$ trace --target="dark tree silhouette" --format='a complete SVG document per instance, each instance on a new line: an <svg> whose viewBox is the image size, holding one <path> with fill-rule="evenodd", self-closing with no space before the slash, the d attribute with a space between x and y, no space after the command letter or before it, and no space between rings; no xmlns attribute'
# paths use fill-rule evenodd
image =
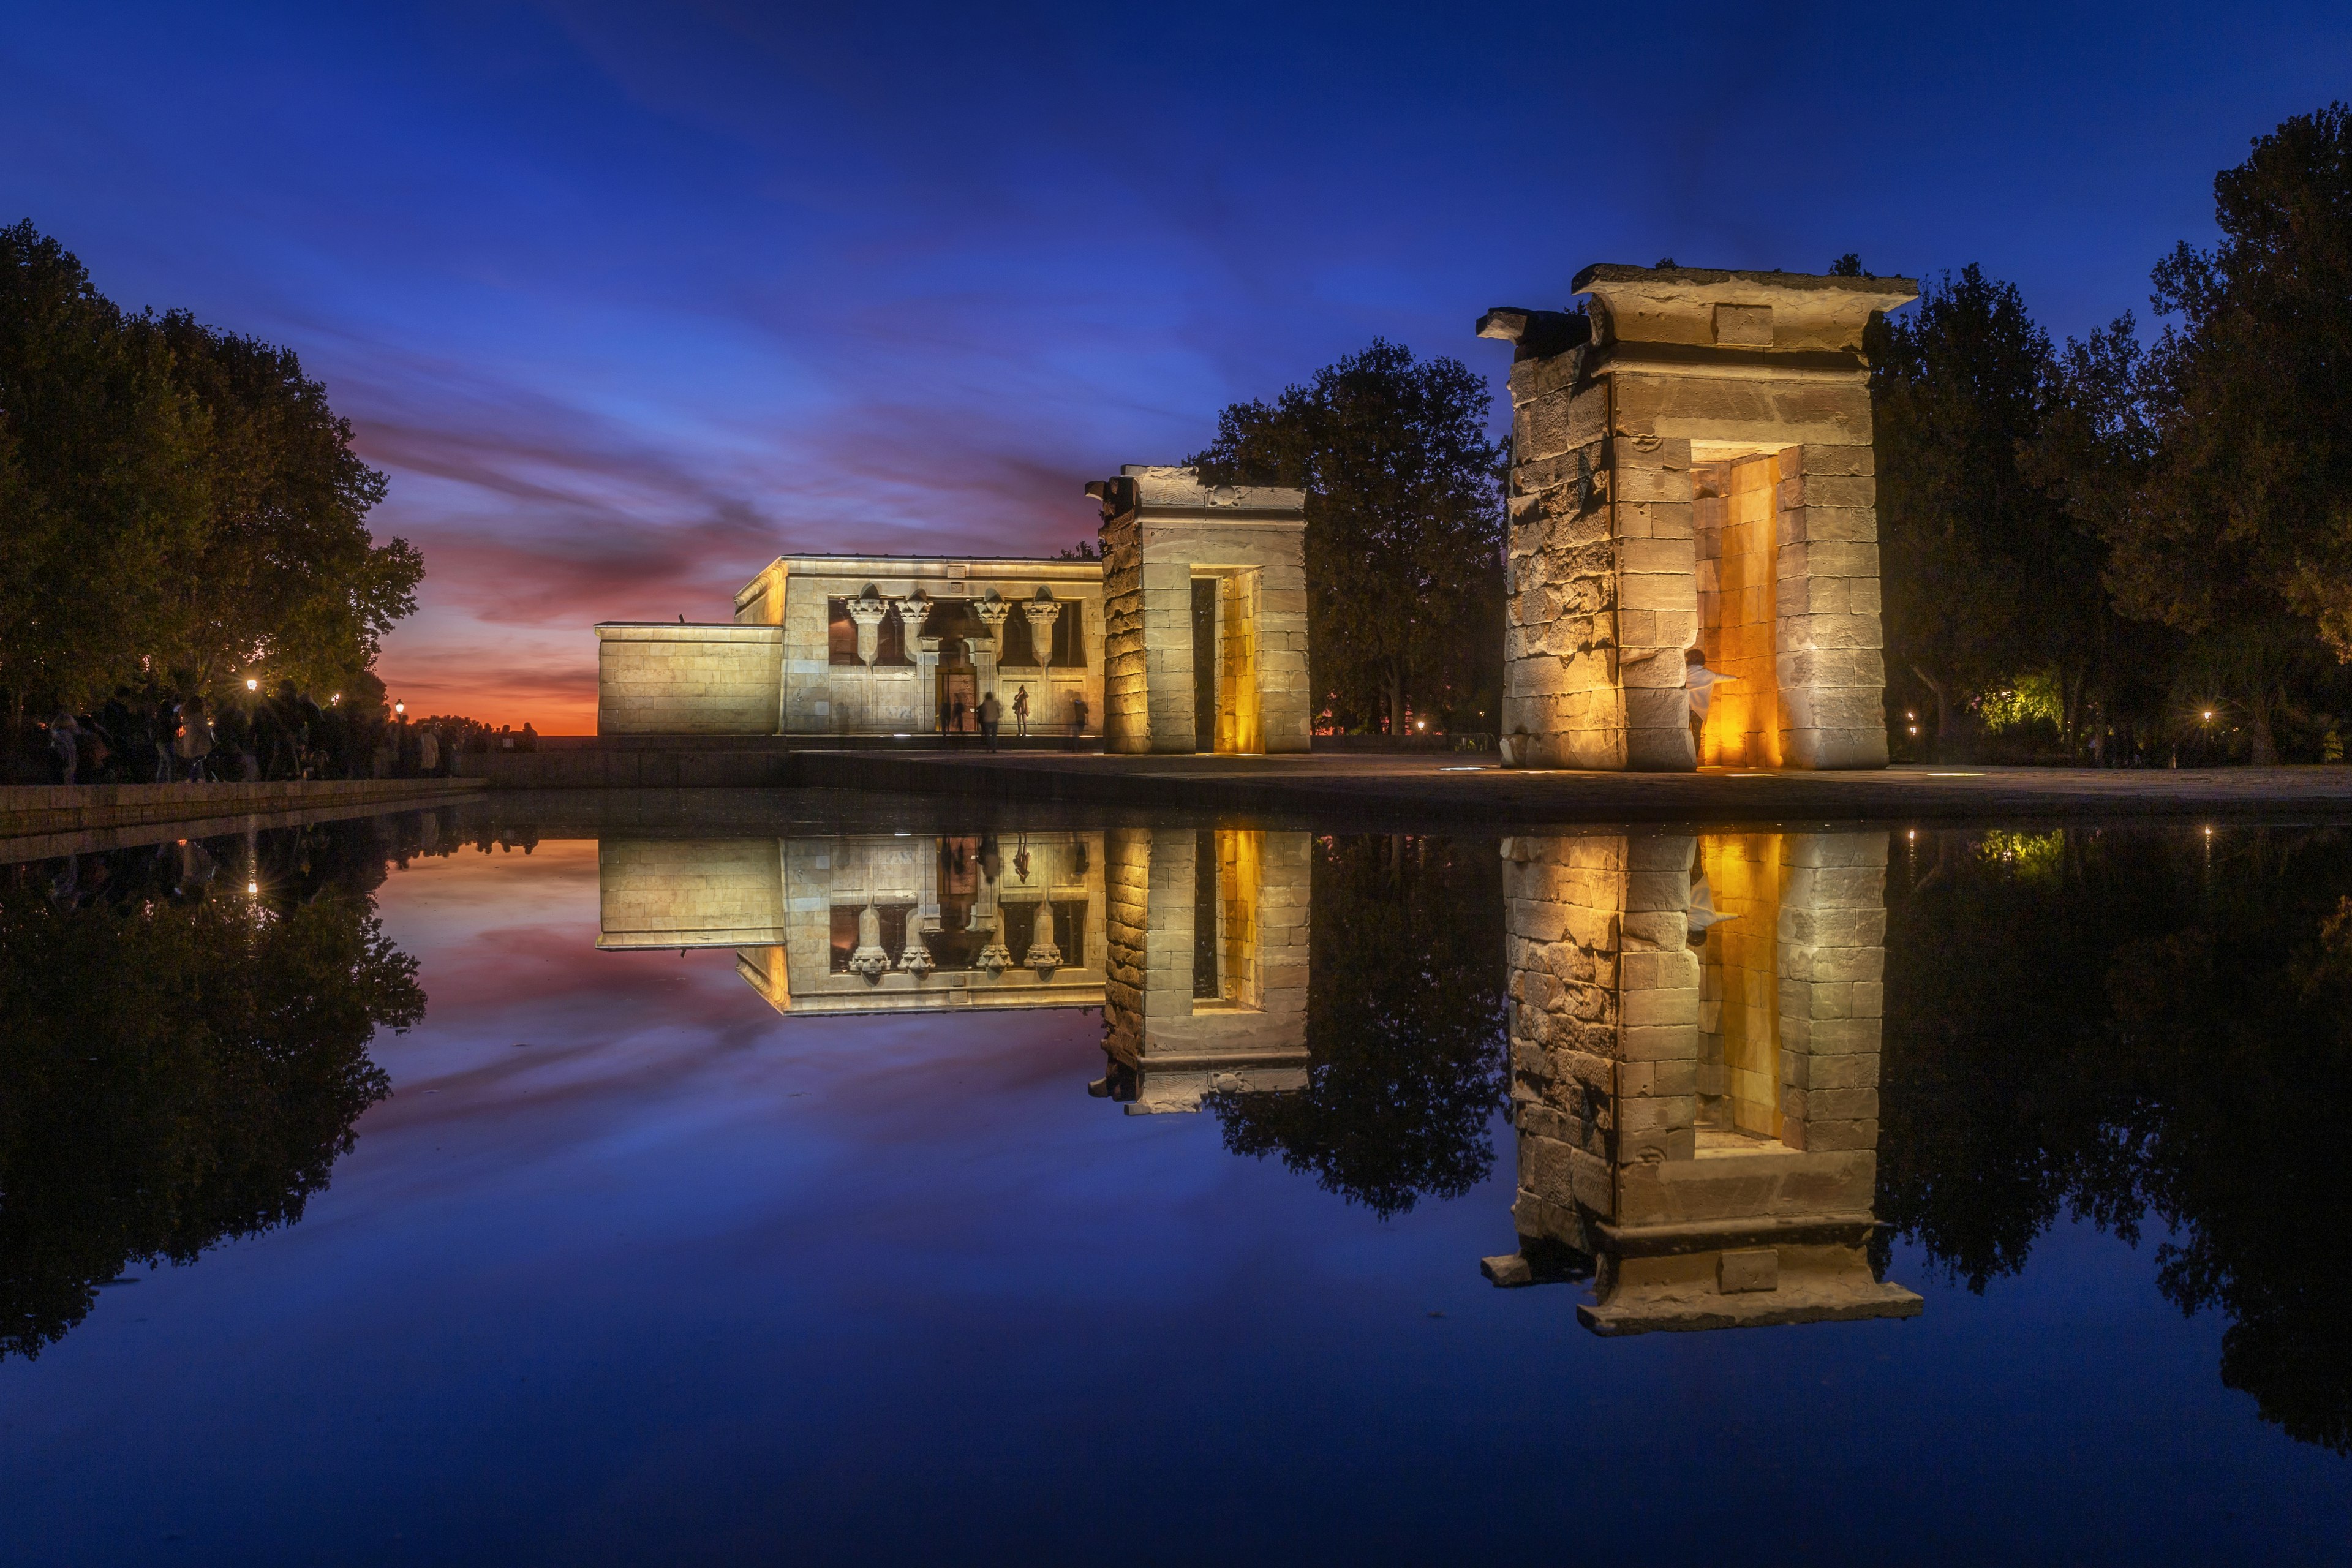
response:
<svg viewBox="0 0 2352 1568"><path fill-rule="evenodd" d="M1489 1125L1505 1095L1503 915L1499 861L1493 840L1368 836L1318 839L1315 847L1308 1011L1309 1083L1301 1093L1222 1098L1215 1106L1228 1148L1238 1154L1280 1157L1286 1166L1385 1217L1408 1211L1423 1196L1457 1197L1484 1179L1494 1159Z"/></svg>
<svg viewBox="0 0 2352 1568"><path fill-rule="evenodd" d="M383 936L365 890L383 878L385 849L373 823L265 836L245 878L218 876L221 861L237 864L242 844L170 846L0 870L0 1353L37 1354L89 1311L97 1287L133 1263L189 1262L216 1242L293 1223L353 1141L353 1121L389 1089L365 1047L379 1027L405 1028L424 1013L413 962ZM246 879L268 883L265 892L244 897Z"/></svg>

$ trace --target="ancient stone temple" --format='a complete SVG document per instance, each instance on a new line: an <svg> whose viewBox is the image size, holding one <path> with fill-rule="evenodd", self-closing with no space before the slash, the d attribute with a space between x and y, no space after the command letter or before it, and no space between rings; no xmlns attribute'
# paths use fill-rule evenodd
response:
<svg viewBox="0 0 2352 1568"><path fill-rule="evenodd" d="M1478 321L1478 334L1515 343L1503 749L1512 765L1675 771L1707 765L1861 768L1886 763L1871 415L1862 335L1870 317L1916 297L1909 279L1596 265L1574 278L1581 310L1492 310ZM1693 654L1717 677L1702 725L1693 725Z"/></svg>
<svg viewBox="0 0 2352 1568"><path fill-rule="evenodd" d="M961 1015L1009 1007L1102 1008L1107 1071L1092 1090L1136 1113L1197 1110L1207 1095L1293 1089L1305 1086L1309 838L1306 833L1185 828L762 839L605 839L599 845L600 950L735 949L738 972L775 1011L789 1016L947 1012Z"/></svg>
<svg viewBox="0 0 2352 1568"><path fill-rule="evenodd" d="M1601 1334L1916 1315L1921 1299L1872 1272L1887 834L1879 833L1520 837L1505 840L1512 1113L1517 1140L1517 1252L1486 1260L1486 1272L1500 1285L1589 1279L1597 1300L1579 1315Z"/></svg>
<svg viewBox="0 0 2352 1568"><path fill-rule="evenodd" d="M733 623L605 623L599 625L599 733L854 736L977 733L980 700L992 690L1007 708L1025 689L1033 731L1067 739L1099 734L1102 710L1103 575L1098 562L1016 558L963 559L810 555L779 557L736 593ZM1004 732L1017 729L1008 711Z"/></svg>
<svg viewBox="0 0 2352 1568"><path fill-rule="evenodd" d="M778 558L737 592L731 623L600 623L598 734L919 738L977 733L982 700L995 694L1009 739L1022 731L1014 704L1024 698L1030 736L1064 744L1100 741L1111 751L1249 754L1309 748L1302 495L1294 490L1202 487L1188 468L1128 466L1117 479L1085 487L1101 508L1100 560L801 555Z"/></svg>

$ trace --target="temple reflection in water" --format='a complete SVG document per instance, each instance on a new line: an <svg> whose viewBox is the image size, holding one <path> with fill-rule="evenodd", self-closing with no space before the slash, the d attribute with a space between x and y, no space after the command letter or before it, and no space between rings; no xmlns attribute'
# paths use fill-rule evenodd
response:
<svg viewBox="0 0 2352 1568"><path fill-rule="evenodd" d="M1012 1007L1101 1007L1108 1069L1092 1089L1138 1112L1198 1110L1205 1095L1294 1089L1305 1085L1309 836L1243 830L1116 829L994 835L857 835L810 839L606 839L600 847L600 949L733 948L744 979L781 1014L862 1014Z"/></svg>
<svg viewBox="0 0 2352 1568"><path fill-rule="evenodd" d="M1579 1316L1601 1334L1916 1315L1921 1298L1874 1278L1868 1246L1874 1229L1887 837L1884 833L1514 837L1505 841L1512 1117L1517 1135L1517 1254L1486 1259L1485 1269L1501 1286L1590 1277L1595 1299Z"/></svg>
<svg viewBox="0 0 2352 1568"><path fill-rule="evenodd" d="M1601 1334L1912 1315L1921 1299L1872 1274L1886 841L1885 834L1523 837L1504 840L1510 1112L1517 1141L1518 1252L1485 1260L1497 1285L1589 1280L1597 1300L1579 1314ZM1090 1089L1137 1112L1199 1110L1210 1096L1250 1096L1307 1089L1313 838L1301 831L1114 829L959 835L868 834L800 839L606 839L600 847L601 938L605 950L732 947L740 974L780 1014L832 1015L1018 1007L1101 1007L1107 1068Z"/></svg>

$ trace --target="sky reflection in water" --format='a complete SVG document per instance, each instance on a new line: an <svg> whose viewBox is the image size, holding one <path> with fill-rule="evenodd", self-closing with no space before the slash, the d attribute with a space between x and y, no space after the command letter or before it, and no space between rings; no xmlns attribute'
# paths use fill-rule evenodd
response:
<svg viewBox="0 0 2352 1568"><path fill-rule="evenodd" d="M370 1047L393 1085L299 1220L133 1277L35 1358L0 1362L0 1462L12 1478L0 1551L10 1562L203 1561L1440 1560L1544 1530L1642 1562L1740 1552L1765 1560L1972 1559L2022 1540L2035 1557L2325 1559L2352 1528L2342 1458L2286 1436L2222 1383L2224 1312L2184 1316L2157 1288L2157 1222L2134 1248L2070 1211L2066 1182L2098 1163L2101 1081L2158 1100L2163 1071L2088 1047L2118 992L2116 944L2139 937L2198 994L2168 1001L2212 1057L2217 1102L2259 1115L2265 1073L2293 1089L2341 1047L2255 1058L2195 1008L2251 947L2301 944L2276 976L2326 1000L2328 927L2352 847L2303 829L2230 829L2215 860L2193 834L1897 835L1888 873L1887 1041L1879 1201L1910 1224L1885 1274L1927 1298L1917 1320L1602 1340L1577 1326L1578 1286L1495 1290L1475 1264L1513 1246L1513 1129L1497 1113L1432 1132L1402 1100L1501 1084L1500 1056L1430 1071L1396 1097L1333 1082L1379 1021L1318 971L1308 1029L1325 1116L1276 1124L1272 1142L1324 1141L1302 1171L1228 1151L1257 1124L1230 1114L1132 1116L1086 1089L1105 1073L1103 1017L1092 1008L782 1017L738 974L732 948L600 952L599 845L550 836L530 851L412 856L373 892L386 938L418 963L425 1021ZM1397 996L1485 973L1504 984L1496 842L1321 838L1311 845L1318 962L1352 930L1378 954L1382 925L1449 949L1444 976L1394 975ZM2292 1116L2248 1142L2250 1194L2216 1192L2187 1144L2223 1134L2169 1112L2141 1129L2199 1214L2282 1209L2313 1257L2343 1254L2327 1155ZM2159 1017L2132 1017L2138 1058L2169 1060ZM2315 1384L2352 1351L2296 1342ZM415 816L385 821L383 844L416 843Z"/></svg>

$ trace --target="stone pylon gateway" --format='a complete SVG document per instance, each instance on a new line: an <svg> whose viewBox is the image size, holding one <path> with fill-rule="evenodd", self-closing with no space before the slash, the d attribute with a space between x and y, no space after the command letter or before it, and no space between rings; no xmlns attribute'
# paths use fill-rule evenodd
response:
<svg viewBox="0 0 2352 1568"><path fill-rule="evenodd" d="M1872 416L1862 334L1871 317L1916 298L1911 279L1602 265L1588 266L1571 283L1589 300L1581 310L1491 310L1477 322L1479 336L1513 342L1514 449L1509 491L1508 602L1501 739L1511 765L1670 771L1709 765L1863 768L1886 764ZM1694 725L1688 664L1695 649L1717 677L1703 725Z"/></svg>
<svg viewBox="0 0 2352 1568"><path fill-rule="evenodd" d="M1309 751L1313 709L1308 688L1307 594L1304 561L1305 495L1296 489L1204 486L1188 468L1127 465L1117 477L1085 487L1100 507L1105 632L1105 750L1114 753L1260 754Z"/></svg>

